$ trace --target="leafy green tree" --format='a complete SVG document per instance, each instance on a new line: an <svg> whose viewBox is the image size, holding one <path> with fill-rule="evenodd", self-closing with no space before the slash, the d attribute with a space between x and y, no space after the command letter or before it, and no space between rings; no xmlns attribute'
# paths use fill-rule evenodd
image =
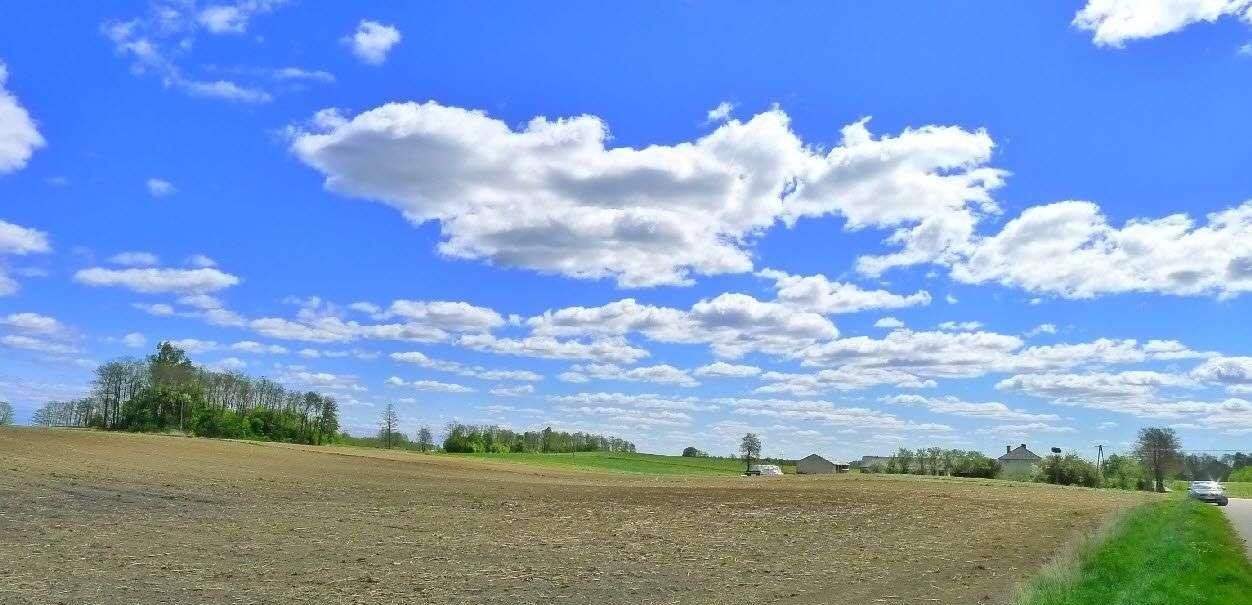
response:
<svg viewBox="0 0 1252 605"><path fill-rule="evenodd" d="M745 461L745 464L750 468L752 461L760 456L762 447L762 443L758 435L754 433L747 433L743 437L738 451Z"/></svg>
<svg viewBox="0 0 1252 605"><path fill-rule="evenodd" d="M420 452L427 453L432 450L434 445L433 438L433 432L429 426L424 425L418 429L417 442Z"/></svg>
<svg viewBox="0 0 1252 605"><path fill-rule="evenodd" d="M901 447L893 457L896 463L897 472L904 474L908 474L913 467L913 463L915 458L914 454L911 450Z"/></svg>
<svg viewBox="0 0 1252 605"><path fill-rule="evenodd" d="M14 411L12 405L5 401L0 401L0 426L6 426L14 424Z"/></svg>
<svg viewBox="0 0 1252 605"><path fill-rule="evenodd" d="M1102 472L1103 480L1102 486L1119 489L1141 489L1143 484L1143 471L1141 466L1134 460L1129 457L1111 453L1103 462Z"/></svg>
<svg viewBox="0 0 1252 605"><path fill-rule="evenodd" d="M1074 454L1054 454L1044 458L1036 468L1033 480L1037 482L1052 483L1063 485L1075 485L1087 487L1098 487L1100 483L1100 473L1094 464Z"/></svg>
<svg viewBox="0 0 1252 605"><path fill-rule="evenodd" d="M1180 458L1179 452L1181 444L1174 430L1169 428L1150 427L1139 430L1135 450L1135 454L1152 479L1155 491L1165 492L1165 478L1176 466Z"/></svg>
<svg viewBox="0 0 1252 605"><path fill-rule="evenodd" d="M1244 466L1232 472L1227 481L1236 482L1252 482L1252 466Z"/></svg>

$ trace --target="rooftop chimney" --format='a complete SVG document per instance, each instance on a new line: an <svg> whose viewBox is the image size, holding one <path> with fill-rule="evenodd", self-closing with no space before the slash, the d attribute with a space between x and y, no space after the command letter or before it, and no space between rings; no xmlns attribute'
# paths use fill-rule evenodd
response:
<svg viewBox="0 0 1252 605"><path fill-rule="evenodd" d="M1006 445L1006 453L1011 453L1012 449L1011 445Z"/></svg>
<svg viewBox="0 0 1252 605"><path fill-rule="evenodd" d="M1026 443L1025 445L1024 443L1019 446L1024 449L1026 448Z"/></svg>

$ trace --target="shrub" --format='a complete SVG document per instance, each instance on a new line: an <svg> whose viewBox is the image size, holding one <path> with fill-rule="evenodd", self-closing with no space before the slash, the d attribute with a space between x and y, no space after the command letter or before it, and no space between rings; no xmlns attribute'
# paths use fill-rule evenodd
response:
<svg viewBox="0 0 1252 605"><path fill-rule="evenodd" d="M1228 480L1232 482L1252 482L1252 466L1244 466L1233 471L1230 475Z"/></svg>
<svg viewBox="0 0 1252 605"><path fill-rule="evenodd" d="M1074 454L1068 454L1064 456L1056 455L1047 456L1036 468L1033 480L1037 482L1065 485L1077 485L1087 487L1097 487L1100 483L1099 471L1094 464Z"/></svg>

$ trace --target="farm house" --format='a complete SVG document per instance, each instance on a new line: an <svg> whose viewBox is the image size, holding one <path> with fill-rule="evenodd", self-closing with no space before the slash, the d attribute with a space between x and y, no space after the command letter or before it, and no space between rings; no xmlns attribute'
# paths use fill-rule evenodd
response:
<svg viewBox="0 0 1252 605"><path fill-rule="evenodd" d="M1028 476L1033 473L1034 466L1043 459L1026 448L1026 444L1021 444L1016 448L1006 445L1006 453L997 459L1001 466L1001 476L1012 477Z"/></svg>
<svg viewBox="0 0 1252 605"><path fill-rule="evenodd" d="M796 462L796 474L833 474L847 471L849 467L847 463L833 462L819 455L814 453Z"/></svg>

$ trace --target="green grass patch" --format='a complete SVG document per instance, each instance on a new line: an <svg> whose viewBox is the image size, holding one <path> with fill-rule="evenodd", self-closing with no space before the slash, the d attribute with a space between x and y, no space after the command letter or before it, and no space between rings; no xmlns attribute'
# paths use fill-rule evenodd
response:
<svg viewBox="0 0 1252 605"><path fill-rule="evenodd" d="M1252 605L1252 566L1245 557L1242 546L1222 512L1215 506L1176 497L1137 507L1087 541L1077 545L1048 566L1022 593L1017 605L1081 605L1104 604L1149 605Z"/></svg>
<svg viewBox="0 0 1252 605"><path fill-rule="evenodd" d="M1227 496L1235 498L1252 498L1252 482L1223 482L1222 485L1226 490ZM1176 492L1187 493L1189 486L1189 481L1175 481L1170 482L1170 489Z"/></svg>
<svg viewBox="0 0 1252 605"><path fill-rule="evenodd" d="M723 458L688 457L642 454L591 452L557 454L519 453L442 454L447 456L480 459L547 467L657 475L735 475L744 473L745 465L742 461ZM794 473L794 466L783 466L784 472Z"/></svg>

